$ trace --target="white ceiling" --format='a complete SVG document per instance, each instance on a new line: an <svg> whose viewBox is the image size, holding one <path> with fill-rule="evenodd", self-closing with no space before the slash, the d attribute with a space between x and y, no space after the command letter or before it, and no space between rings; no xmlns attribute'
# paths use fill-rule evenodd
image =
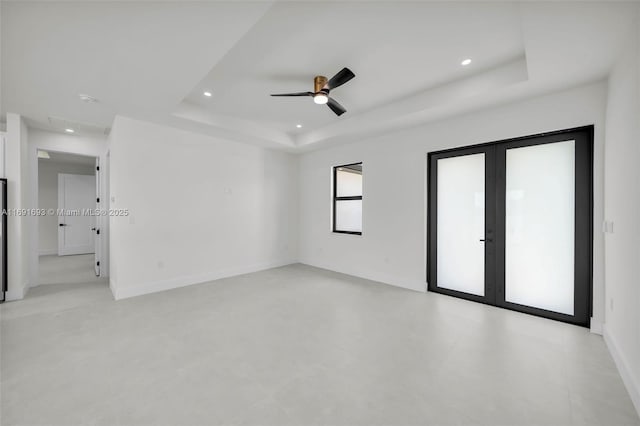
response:
<svg viewBox="0 0 640 426"><path fill-rule="evenodd" d="M605 78L633 25L638 25L638 3L541 3L475 2L471 3L391 2L237 2L41 2L2 2L1 113L16 112L28 118L30 125L60 131L52 123L66 122L87 132L109 129L116 113L235 140L291 150L313 149L326 143L352 140L370 133L419 123L450 114L556 90ZM357 77L331 93L349 112L337 118L326 106L315 105L311 98L272 98L269 93L310 91L315 74L330 77L346 65ZM78 100L78 93L88 93L100 101L90 105ZM459 62L466 57L474 59L471 65L463 68ZM210 99L202 95L204 89L214 92Z"/></svg>
<svg viewBox="0 0 640 426"><path fill-rule="evenodd" d="M329 78L347 65L358 77L331 94L347 108L349 115L359 114L423 90L508 61L523 55L524 51L517 6L508 3L483 5L407 3L401 6L391 3L284 3L274 5L264 16L207 75L186 99L216 114L228 114L274 126L283 131L291 131L296 123L301 122L306 129L329 125L336 121L336 115L327 107L318 108L310 99L272 99L268 94L313 90L313 76L323 75ZM477 58L472 68L460 67L460 61L470 56ZM206 87L216 95L208 99L202 95ZM442 38L449 40L450 48L442 49ZM308 25L315 21L326 25Z"/></svg>

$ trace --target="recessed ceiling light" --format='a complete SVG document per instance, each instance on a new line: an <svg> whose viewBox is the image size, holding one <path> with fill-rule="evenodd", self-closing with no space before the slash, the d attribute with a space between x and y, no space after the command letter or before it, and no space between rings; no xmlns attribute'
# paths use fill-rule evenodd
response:
<svg viewBox="0 0 640 426"><path fill-rule="evenodd" d="M472 61L471 59L467 58L468 59L464 59L461 63L462 66L466 66L470 64Z"/></svg>
<svg viewBox="0 0 640 426"><path fill-rule="evenodd" d="M298 128L302 128L302 124L297 124L296 127Z"/></svg>
<svg viewBox="0 0 640 426"><path fill-rule="evenodd" d="M213 94L209 91L205 91L203 94L205 95L203 96L211 97L212 95Z"/></svg>
<svg viewBox="0 0 640 426"><path fill-rule="evenodd" d="M75 132L74 129L70 128L66 128L65 131L65 132L69 133L73 133Z"/></svg>

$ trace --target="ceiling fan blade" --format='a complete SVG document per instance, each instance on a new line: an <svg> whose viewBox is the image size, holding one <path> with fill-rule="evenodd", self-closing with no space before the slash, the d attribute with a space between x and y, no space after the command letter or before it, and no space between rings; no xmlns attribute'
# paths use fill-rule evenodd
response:
<svg viewBox="0 0 640 426"><path fill-rule="evenodd" d="M296 93L277 94L271 94L271 96L278 96L282 97L295 96L312 96L315 94L311 92L298 92Z"/></svg>
<svg viewBox="0 0 640 426"><path fill-rule="evenodd" d="M329 97L328 100L327 105L335 114L339 116L346 112L346 109L336 101L333 98Z"/></svg>
<svg viewBox="0 0 640 426"><path fill-rule="evenodd" d="M345 67L329 80L324 87L329 90L334 89L346 83L356 76L352 71Z"/></svg>

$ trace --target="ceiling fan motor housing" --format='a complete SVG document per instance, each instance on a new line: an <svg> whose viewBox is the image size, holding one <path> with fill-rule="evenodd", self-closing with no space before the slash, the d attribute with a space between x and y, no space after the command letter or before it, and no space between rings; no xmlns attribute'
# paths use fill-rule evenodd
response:
<svg viewBox="0 0 640 426"><path fill-rule="evenodd" d="M328 80L325 76L316 76L314 79L314 93L318 93L318 92L322 91ZM325 92L328 93L328 91Z"/></svg>

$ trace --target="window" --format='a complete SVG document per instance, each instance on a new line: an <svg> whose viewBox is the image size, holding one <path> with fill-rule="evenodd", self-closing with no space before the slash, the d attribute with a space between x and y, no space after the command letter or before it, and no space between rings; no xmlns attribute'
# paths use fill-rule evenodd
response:
<svg viewBox="0 0 640 426"><path fill-rule="evenodd" d="M362 231L362 163L352 164L334 167L333 174L333 232L361 235Z"/></svg>

